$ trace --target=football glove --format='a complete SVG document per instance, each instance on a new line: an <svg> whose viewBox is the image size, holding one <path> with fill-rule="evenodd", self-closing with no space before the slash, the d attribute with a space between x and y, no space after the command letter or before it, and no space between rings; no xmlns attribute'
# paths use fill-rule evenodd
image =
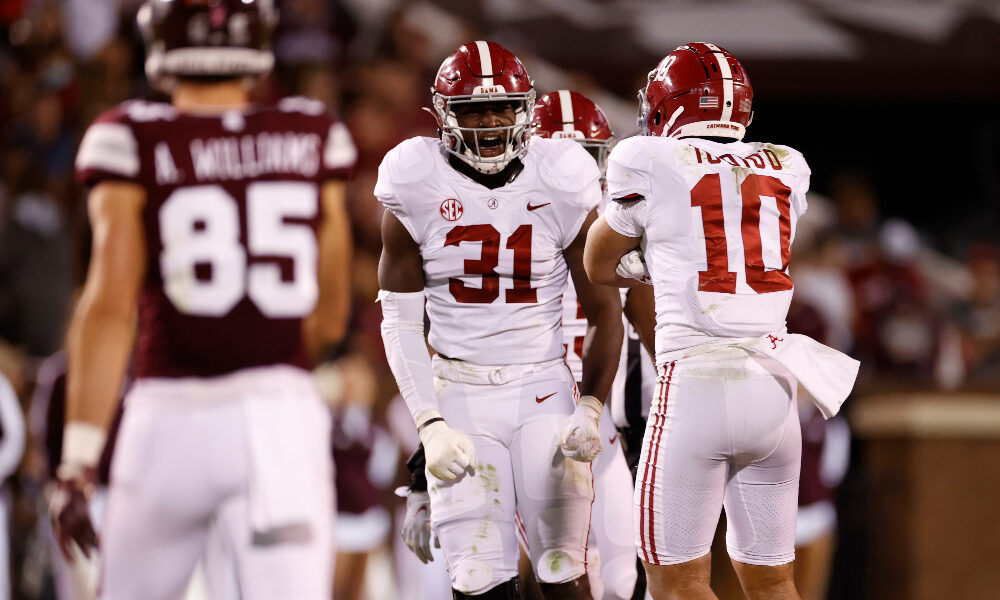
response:
<svg viewBox="0 0 1000 600"><path fill-rule="evenodd" d="M418 430L421 441L424 445L427 469L435 477L443 481L451 481L459 477L476 464L476 456L475 449L470 439L464 434L450 428L444 420L438 416L426 421Z"/></svg>
<svg viewBox="0 0 1000 600"><path fill-rule="evenodd" d="M407 497L406 512L402 526L401 534L405 543L421 562L426 563L433 561L431 550L430 505L428 492L410 491ZM435 539L435 547L440 547L440 543Z"/></svg>
<svg viewBox="0 0 1000 600"><path fill-rule="evenodd" d="M616 268L616 273L623 278L630 278L635 279L647 285L651 285L652 281L644 260L644 256L640 250L632 250L620 258L619 264Z"/></svg>
<svg viewBox="0 0 1000 600"><path fill-rule="evenodd" d="M601 436L599 429L599 420L604 406L595 396L584 396L580 399L574 412L568 419L561 432L558 443L560 449L567 458L583 462L592 462L602 450Z"/></svg>
<svg viewBox="0 0 1000 600"><path fill-rule="evenodd" d="M73 468L68 465L62 465L57 472L54 488L49 496L49 512L60 551L69 562L74 562L72 544L76 544L85 557L90 558L98 546L98 538L90 518L89 507L89 500L92 496L95 488L96 474L92 468Z"/></svg>

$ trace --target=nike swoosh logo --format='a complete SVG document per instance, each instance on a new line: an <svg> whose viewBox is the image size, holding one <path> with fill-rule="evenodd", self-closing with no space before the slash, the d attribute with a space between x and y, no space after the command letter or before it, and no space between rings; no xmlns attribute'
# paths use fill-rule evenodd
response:
<svg viewBox="0 0 1000 600"><path fill-rule="evenodd" d="M614 445L618 438L618 436L617 435L610 438L610 444Z"/></svg>
<svg viewBox="0 0 1000 600"><path fill-rule="evenodd" d="M536 403L541 403L545 400L555 395L557 393L553 393L542 397L536 397L535 399Z"/></svg>
<svg viewBox="0 0 1000 600"><path fill-rule="evenodd" d="M547 206L552 203L550 202L549 202L537 205L533 205L529 202L527 206L527 210L529 211L533 211L543 207Z"/></svg>

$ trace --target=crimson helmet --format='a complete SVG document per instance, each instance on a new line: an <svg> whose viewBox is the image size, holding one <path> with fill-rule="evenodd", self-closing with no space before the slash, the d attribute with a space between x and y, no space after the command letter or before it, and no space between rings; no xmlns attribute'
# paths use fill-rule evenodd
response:
<svg viewBox="0 0 1000 600"><path fill-rule="evenodd" d="M279 17L273 0L147 0L139 10L137 20L145 42L147 53L145 68L151 83L168 92L179 76L238 77L263 75L272 69L274 58L271 48L271 36Z"/></svg>
<svg viewBox="0 0 1000 600"><path fill-rule="evenodd" d="M607 157L611 147L613 132L602 110L593 102L578 92L566 90L559 90L544 95L535 103L532 123L534 127L534 135L555 139L566 138L576 140L592 154L597 162L603 176L606 170Z"/></svg>
<svg viewBox="0 0 1000 600"><path fill-rule="evenodd" d="M533 84L520 60L513 54L496 43L484 41L477 41L464 45L443 61L437 73L432 91L433 108L438 120L442 140L447 150L481 172L489 174L503 170L513 159L525 152L530 134L530 111L535 99ZM493 128L467 128L459 126L455 109L460 106L478 102L511 102L515 112L515 122L513 126ZM505 151L496 157L482 157L480 150L481 136L498 134L504 135ZM471 149L464 138L464 132L472 132L475 147Z"/></svg>
<svg viewBox="0 0 1000 600"><path fill-rule="evenodd" d="M741 140L752 118L753 91L745 70L739 60L723 48L708 43L691 43L679 47L669 54L649 73L647 86L639 91L640 111L638 123L648 135L673 137L692 136L726 137Z"/></svg>

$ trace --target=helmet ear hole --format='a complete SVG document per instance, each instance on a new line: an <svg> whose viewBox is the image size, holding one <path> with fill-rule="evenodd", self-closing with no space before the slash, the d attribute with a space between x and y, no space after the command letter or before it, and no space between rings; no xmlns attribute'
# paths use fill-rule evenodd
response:
<svg viewBox="0 0 1000 600"><path fill-rule="evenodd" d="M658 109L654 115L653 118L654 125L658 125L657 126L661 124L663 119L662 116L662 110Z"/></svg>

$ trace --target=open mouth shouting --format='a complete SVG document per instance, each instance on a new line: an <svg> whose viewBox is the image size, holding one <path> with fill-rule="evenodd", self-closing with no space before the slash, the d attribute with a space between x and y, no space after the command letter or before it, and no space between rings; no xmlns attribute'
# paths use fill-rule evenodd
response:
<svg viewBox="0 0 1000 600"><path fill-rule="evenodd" d="M483 157L495 157L501 155L505 149L505 136L503 132L490 132L479 135L478 140L479 154Z"/></svg>

